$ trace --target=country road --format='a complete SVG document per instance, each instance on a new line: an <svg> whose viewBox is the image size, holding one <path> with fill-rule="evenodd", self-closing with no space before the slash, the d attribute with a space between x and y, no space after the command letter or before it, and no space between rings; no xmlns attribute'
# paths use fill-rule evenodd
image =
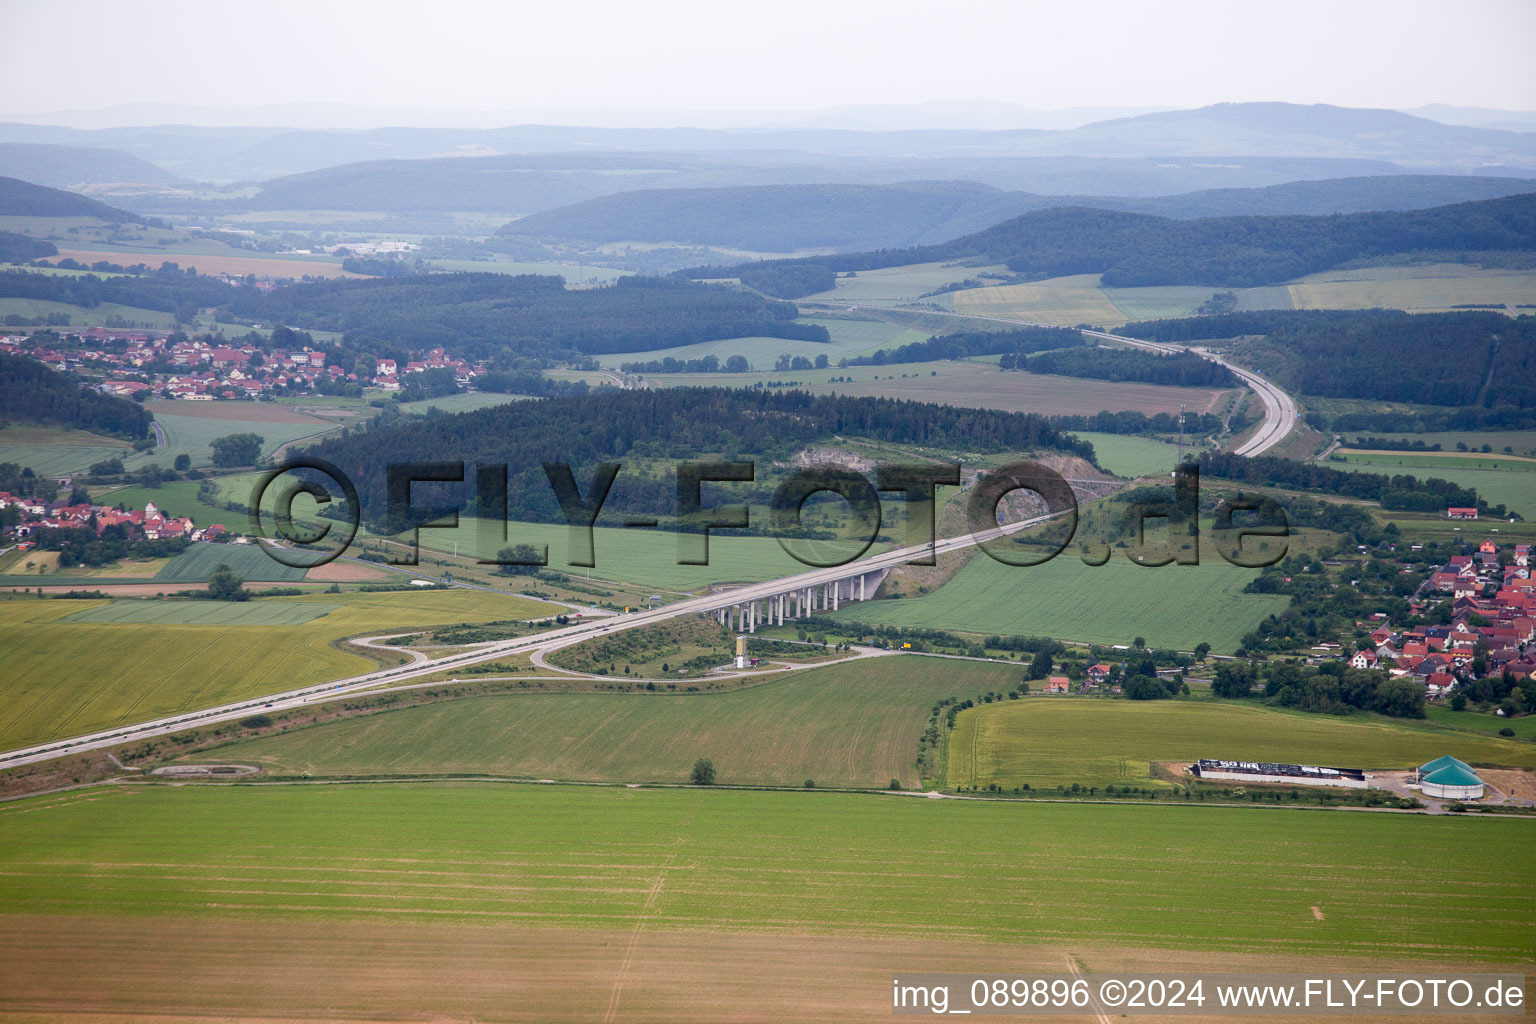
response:
<svg viewBox="0 0 1536 1024"><path fill-rule="evenodd" d="M819 569L693 598L650 609L551 630L536 635L497 642L472 651L376 671L213 707L16 749L0 754L0 768L14 767L241 718L271 710L285 710L390 683L456 669L510 655L553 650L570 644L691 614L704 613L897 566L931 552L935 555L967 548L1069 514L1063 510L974 533L879 553L843 566Z"/></svg>
<svg viewBox="0 0 1536 1024"><path fill-rule="evenodd" d="M1262 454L1282 442L1294 425L1299 413L1294 400L1284 391L1252 371L1234 364L1203 348L1187 349L1228 369L1258 395L1265 407L1265 420L1254 436L1235 450L1235 454L1252 457ZM1131 338L1110 332L1079 328L1080 334L1166 354L1173 354L1184 351L1185 347ZM933 310L902 310L894 307L893 311L1040 327L1059 327L1063 325L1024 320L1020 318L961 313Z"/></svg>

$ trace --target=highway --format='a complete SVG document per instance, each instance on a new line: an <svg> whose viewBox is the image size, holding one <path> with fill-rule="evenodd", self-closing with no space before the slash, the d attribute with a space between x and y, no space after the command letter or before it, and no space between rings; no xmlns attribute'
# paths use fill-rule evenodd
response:
<svg viewBox="0 0 1536 1024"><path fill-rule="evenodd" d="M473 652L422 661L227 704L16 749L0 754L0 769L20 766L269 712L301 707L385 684L470 666L510 655L553 650L578 642L690 614L705 613L902 565L931 551L936 555L969 547L1068 514L1057 512L974 533L880 553L843 566L818 569L644 610L564 627L479 648Z"/></svg>
<svg viewBox="0 0 1536 1024"><path fill-rule="evenodd" d="M689 614L709 612L902 564L928 551L928 544L873 555L846 566L812 571L645 610L565 627L481 648L473 652L425 661L210 708L0 753L0 768L14 767L241 718L273 710L283 710L390 683L533 651L549 652L577 642ZM1298 410L1290 395L1255 373L1202 349L1191 350L1229 369L1262 399L1266 417L1254 435L1234 451L1243 456L1258 456L1282 442L1294 425ZM932 546L937 553L961 549L1054 518L1043 516L975 534L943 539ZM1183 347L1130 338L1108 332L1080 329L1084 335L1169 354L1184 351ZM1015 318L923 310L923 314L1033 326L1059 326Z"/></svg>
<svg viewBox="0 0 1536 1024"><path fill-rule="evenodd" d="M1290 432L1298 416L1298 410L1293 399L1284 391L1252 371L1234 364L1202 348L1192 347L1188 350L1227 368L1257 394L1265 408L1265 419L1255 434L1235 450L1235 454L1252 457L1262 454L1281 443ZM1131 338L1117 334L1089 329L1077 328L1085 336L1108 340L1164 354L1174 354L1184 351L1186 347ZM887 307L869 307L904 312L1040 327L1059 327L1063 325L1024 320L1020 318L957 313L933 310L905 310Z"/></svg>

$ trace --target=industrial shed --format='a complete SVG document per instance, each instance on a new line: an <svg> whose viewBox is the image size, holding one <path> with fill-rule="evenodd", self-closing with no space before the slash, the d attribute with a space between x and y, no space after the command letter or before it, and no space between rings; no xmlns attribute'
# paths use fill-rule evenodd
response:
<svg viewBox="0 0 1536 1024"><path fill-rule="evenodd" d="M1211 759L1201 759L1190 770L1199 777L1217 781L1236 781L1278 784L1295 784L1363 789L1369 787L1368 777L1361 770L1276 763Z"/></svg>
<svg viewBox="0 0 1536 1024"><path fill-rule="evenodd" d="M1456 758L1446 755L1420 766L1417 770L1417 780L1421 791L1424 795L1437 798L1460 800L1474 800L1482 798L1485 793L1485 784L1470 766Z"/></svg>

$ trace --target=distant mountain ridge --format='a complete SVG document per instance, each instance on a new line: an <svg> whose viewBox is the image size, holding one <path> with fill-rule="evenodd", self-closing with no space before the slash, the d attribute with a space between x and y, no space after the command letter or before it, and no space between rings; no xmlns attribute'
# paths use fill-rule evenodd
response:
<svg viewBox="0 0 1536 1024"><path fill-rule="evenodd" d="M603 128L532 124L490 129L384 128L365 131L337 131L169 126L83 130L49 126L0 124L0 142L42 143L100 148L128 153L183 176L208 180L263 180L369 160L566 152L736 154L776 152L815 157L877 161L1076 157L1132 159L1173 156L1324 159L1386 161L1405 169L1429 172L1495 170L1505 174L1536 171L1536 133L1442 123L1398 111L1279 103L1234 103L1105 120L1069 129L971 129L859 130L792 127L749 130L678 128ZM922 171L904 177L955 177Z"/></svg>
<svg viewBox="0 0 1536 1024"><path fill-rule="evenodd" d="M1073 206L1153 214L1178 219L1233 215L1330 214L1418 209L1536 191L1536 181L1516 178L1399 175L1295 182L1255 189L1224 189L1148 198L1043 195L1003 191L975 182L910 182L891 185L799 185L640 190L615 194L532 215L502 226L498 235L535 241L638 242L703 245L763 252L788 252L807 249L878 249L944 242L1034 210Z"/></svg>

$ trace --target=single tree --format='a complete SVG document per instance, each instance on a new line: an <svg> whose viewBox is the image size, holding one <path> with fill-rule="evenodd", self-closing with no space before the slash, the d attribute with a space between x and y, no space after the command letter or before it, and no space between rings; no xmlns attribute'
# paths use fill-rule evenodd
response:
<svg viewBox="0 0 1536 1024"><path fill-rule="evenodd" d="M707 758L698 758L693 766L690 777L693 784L702 786L713 785L716 780L716 770L711 760Z"/></svg>
<svg viewBox="0 0 1536 1024"><path fill-rule="evenodd" d="M229 601L244 601L249 599L249 592L243 588L243 577L234 573L228 564L221 563L210 577L207 586L207 591L211 599Z"/></svg>

